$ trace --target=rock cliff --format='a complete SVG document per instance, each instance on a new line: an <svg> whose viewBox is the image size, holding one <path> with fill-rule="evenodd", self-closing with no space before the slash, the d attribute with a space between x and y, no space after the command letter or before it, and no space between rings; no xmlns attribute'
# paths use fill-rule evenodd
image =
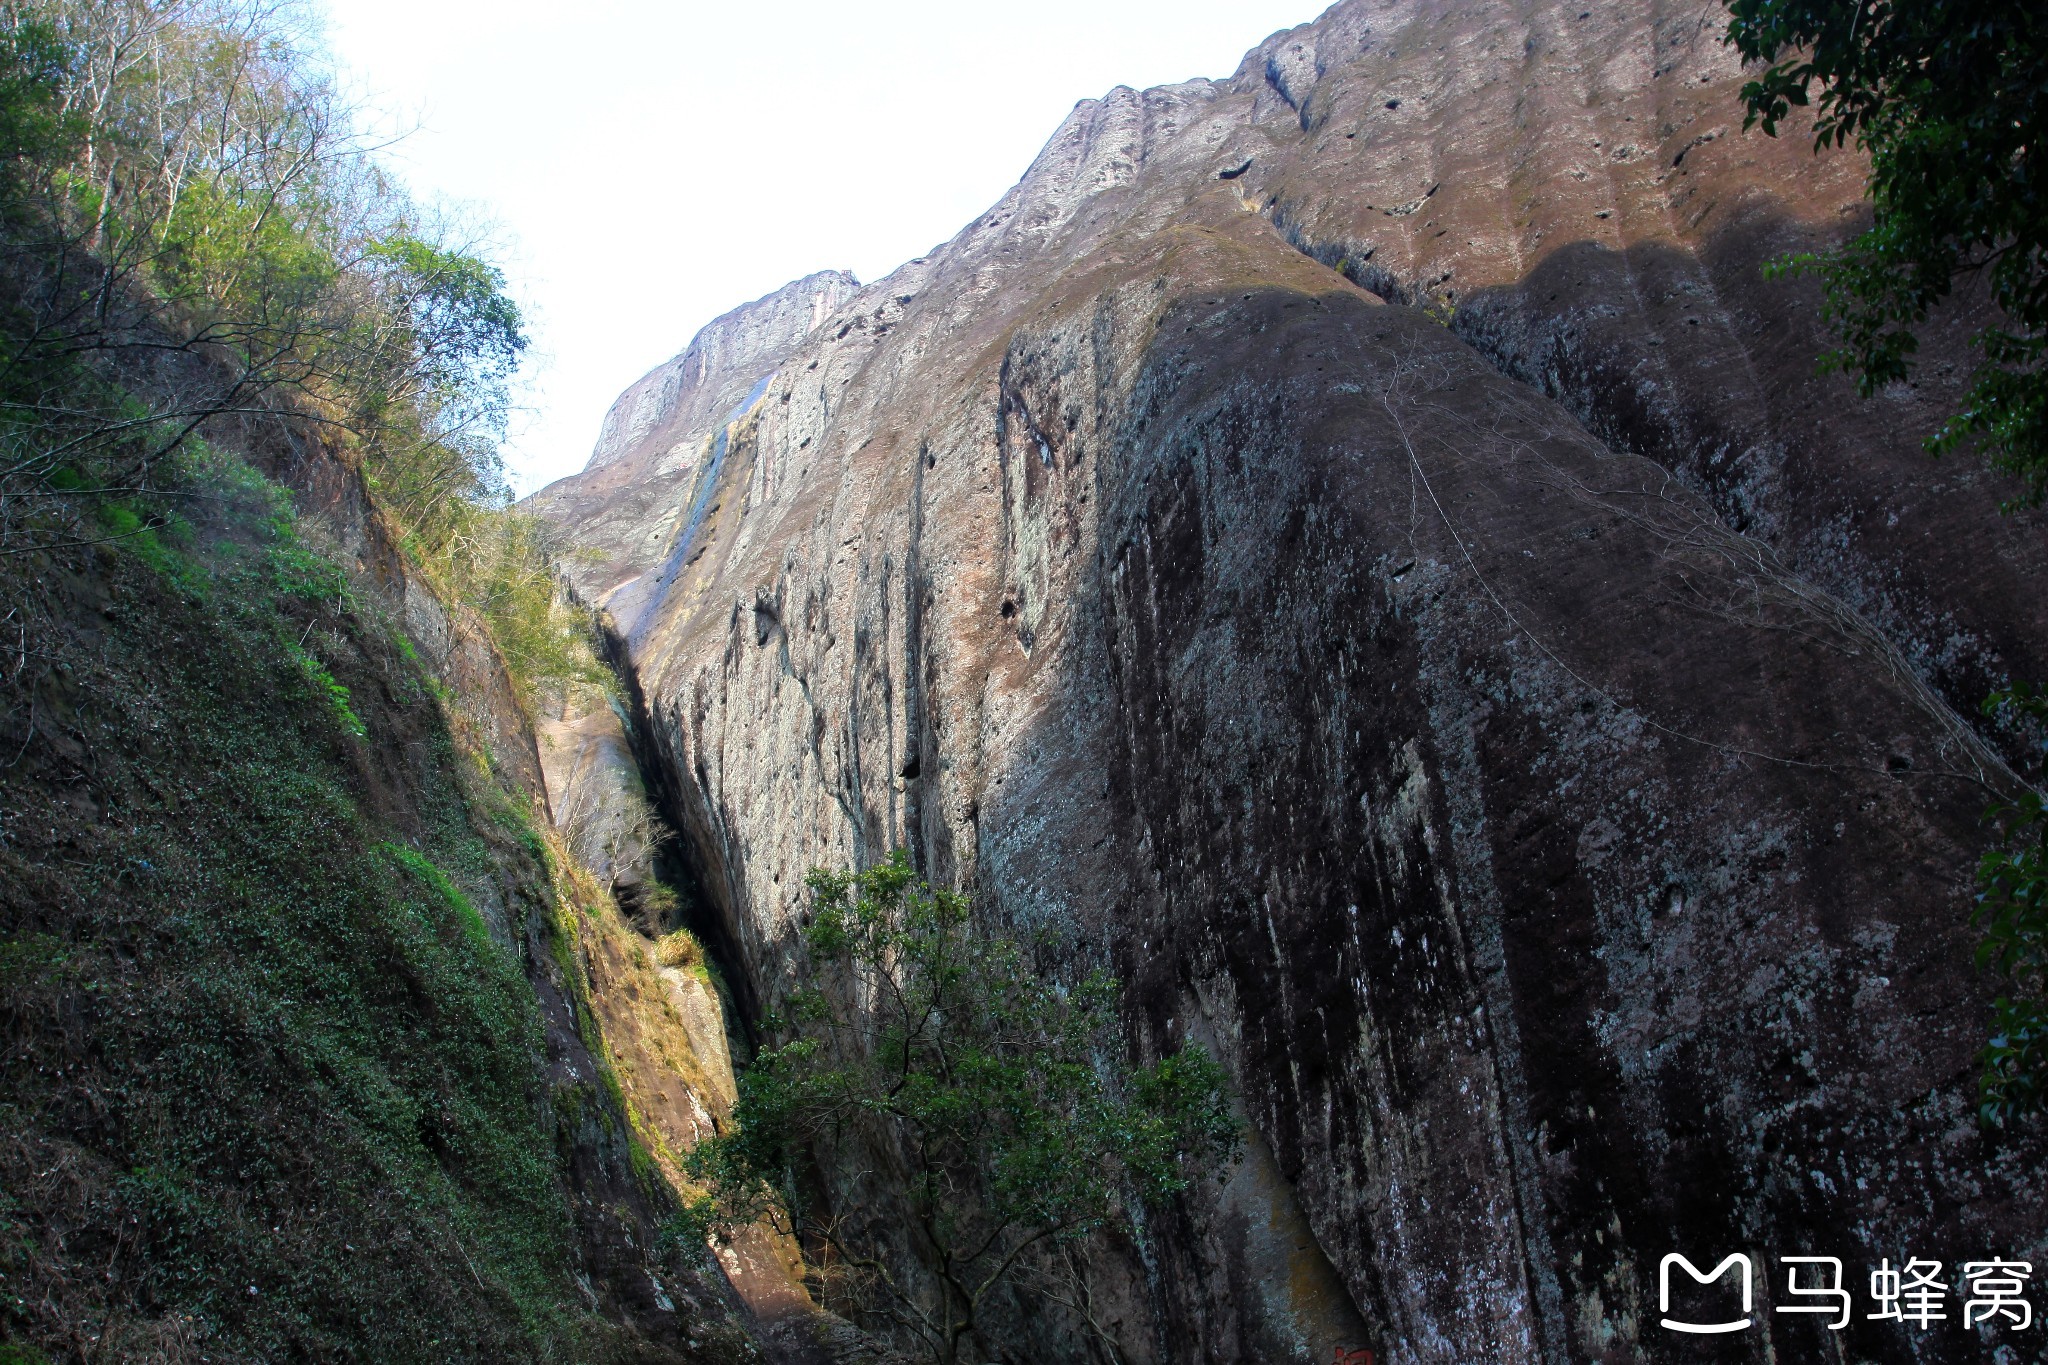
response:
<svg viewBox="0 0 2048 1365"><path fill-rule="evenodd" d="M2048 566L2038 517L1997 515L2003 488L1965 459L1931 464L1917 446L1955 385L1963 316L1945 321L1920 384L1867 402L1816 370L1815 293L1758 269L1775 253L1834 239L1862 213L1859 163L1744 133L1716 7L1351 0L1255 49L1230 79L1111 94L1078 106L1014 190L943 248L844 298L816 276L720 321L717 355L750 353L679 426L638 386L619 402L590 469L535 499L572 539L607 556L574 569L581 591L612 611L640 701L640 748L748 1000L780 989L807 867L875 860L897 845L1005 922L1050 935L1053 971L1105 963L1127 982L1134 1052L1199 1038L1229 1063L1253 1140L1237 1172L1098 1256L1096 1313L1127 1360L1321 1360L1350 1345L1404 1361L1693 1360L1699 1343L1659 1327L1658 1262L1748 1252L1758 1265L1756 1318L1715 1359L1982 1359L1974 1336L1784 1315L1783 1255L1841 1256L1854 1286L1883 1258L2048 1254L2038 1138L1986 1141L1972 1121L1974 1063L1993 985L1972 969L1968 890L1986 801L2014 782L1972 705L2005 676L2040 677ZM1017 1316L1011 1358L1086 1358L1070 1321L1053 1312ZM656 458L639 432L687 427L688 451ZM798 338L788 320L828 295L830 315Z"/></svg>
<svg viewBox="0 0 2048 1365"><path fill-rule="evenodd" d="M580 580L605 591L651 568L665 542L673 541L692 510L687 490L702 472L714 481L724 448L717 443L725 425L759 398L762 387L796 345L860 288L857 280L843 272L818 272L708 323L682 352L637 381L609 409L588 466L579 478L556 483L529 500L535 508L577 528Z"/></svg>

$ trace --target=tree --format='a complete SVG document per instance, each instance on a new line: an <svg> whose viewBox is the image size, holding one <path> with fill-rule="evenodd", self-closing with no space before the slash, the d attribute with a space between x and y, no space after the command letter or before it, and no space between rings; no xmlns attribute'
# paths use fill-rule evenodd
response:
<svg viewBox="0 0 2048 1365"><path fill-rule="evenodd" d="M1731 0L1727 38L1748 61L1770 64L1742 93L1750 124L1774 136L1793 108L1816 102L1816 148L1854 141L1871 156L1872 226L1836 250L1778 264L1818 272L1842 346L1823 363L1854 373L1865 396L1910 374L1916 328L1963 280L1983 279L2002 316L1973 338L1984 357L1959 408L1927 444L1937 455L1973 439L2023 484L2006 510L2048 498L2048 172L2041 140L2048 135L2048 8L2012 0ZM2037 787L1990 812L2002 835L1977 868L1977 918L1986 930L1979 961L2005 975L2012 989L1995 1002L1991 1038L1981 1053L1980 1119L1996 1125L2041 1109L2048 1100L2048 804ZM2002 724L2048 730L2048 696L2020 684L1988 698L1983 712Z"/></svg>
<svg viewBox="0 0 2048 1365"><path fill-rule="evenodd" d="M1828 362L1855 375L1865 395L1909 376L1917 328L1961 281L1982 278L2003 316L1973 338L1984 357L1960 406L1928 444L1937 454L1976 439L1996 465L2023 480L2018 502L2037 505L2048 493L2048 170L2041 141L2048 129L2048 9L2014 0L1731 0L1727 38L1747 61L1769 64L1742 92L1748 121L1774 136L1793 108L1814 104L1817 147L1854 141L1870 154L1873 226L1832 252L1795 258L1792 264L1818 272L1826 288L1827 312L1843 343Z"/></svg>
<svg viewBox="0 0 2048 1365"><path fill-rule="evenodd" d="M0 557L175 527L182 500L206 495L186 482L194 439L257 428L357 450L373 497L396 523L413 565L451 605L472 609L490 629L525 702L597 674L582 614L560 592L547 528L513 508L498 452L511 406L510 382L528 343L502 273L483 258L472 231L411 201L385 174L315 49L295 0L8 0L0 5Z"/></svg>
<svg viewBox="0 0 2048 1365"><path fill-rule="evenodd" d="M363 153L324 82L308 73L274 7L255 0L19 0L0 7L0 47L7 64L8 183L0 223L0 341L0 540L33 542L52 517L77 497L52 502L45 484L55 473L79 490L155 491L154 473L210 419L254 412L289 390L322 400L320 340L341 331L338 243L349 223L334 210L363 172Z"/></svg>
<svg viewBox="0 0 2048 1365"><path fill-rule="evenodd" d="M1991 1036L1979 1059L1982 1069L1979 1110L1981 1121L1996 1126L2048 1107L2048 800L2037 787L2028 787L2015 801L1996 806L1990 814L2003 837L1983 855L1977 870L1976 916L1986 935L1978 949L1978 962L1999 972L2008 982L2009 992L1995 999ZM1998 719L2031 722L2036 736L2048 732L2048 692L2022 685L2002 690L1984 702L1984 713ZM2048 745L2036 745L2035 761L2048 760Z"/></svg>
<svg viewBox="0 0 2048 1365"><path fill-rule="evenodd" d="M828 1294L859 1316L886 1321L937 1361L966 1359L991 1293L1059 1276L1075 1241L1126 1216L1127 1200L1158 1204L1233 1158L1239 1138L1217 1062L1192 1044L1141 1068L1129 1064L1114 1030L1120 988L1100 972L1069 986L1037 975L1017 942L975 929L965 897L920 882L900 851L884 864L856 873L813 871L808 880L814 911L805 935L817 983L792 995L786 1017L766 1021L770 1041L743 1076L732 1126L694 1151L689 1170L709 1187L718 1223L741 1225L781 1206L818 1257ZM838 1154L864 1149L897 1175L905 1219L897 1225L862 1200L865 1222L838 1216L804 1191L822 1187L810 1153L827 1146Z"/></svg>

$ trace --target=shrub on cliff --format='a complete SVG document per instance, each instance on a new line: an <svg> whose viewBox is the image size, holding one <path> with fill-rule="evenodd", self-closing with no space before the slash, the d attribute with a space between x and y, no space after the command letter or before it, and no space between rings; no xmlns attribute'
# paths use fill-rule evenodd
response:
<svg viewBox="0 0 2048 1365"><path fill-rule="evenodd" d="M778 1208L789 1211L815 1254L829 1304L888 1324L939 1361L961 1359L992 1292L1057 1288L1055 1268L1076 1239L1125 1219L1130 1202L1163 1202L1232 1159L1239 1139L1219 1066L1200 1047L1188 1045L1143 1068L1130 1065L1115 1029L1119 986L1100 972L1069 986L1035 974L1020 944L974 926L965 897L920 882L900 851L886 863L858 873L814 871L808 880L814 911L804 938L818 973L816 986L793 993L787 1016L768 1022L770 1041L743 1076L733 1126L694 1152L690 1170L711 1189L718 1220L743 1223ZM810 1152L871 1150L884 1169L897 1168L890 1188L811 1198L824 1184Z"/></svg>
<svg viewBox="0 0 2048 1365"><path fill-rule="evenodd" d="M1958 411L1928 444L1937 452L1979 440L1997 465L2024 480L2023 501L2038 504L2048 493L2048 176L2043 176L2042 139L2048 132L2048 27L2038 6L2003 0L1731 0L1728 38L1746 60L1769 64L1743 91L1749 122L1772 136L1794 106L1817 105L1815 135L1820 146L1856 141L1870 155L1873 225L1831 253L1795 258L1793 264L1819 273L1842 345L1829 362L1855 375L1865 395L1909 376L1916 329L1961 281L1981 281L2004 316L1974 338L1984 358Z"/></svg>
<svg viewBox="0 0 2048 1365"><path fill-rule="evenodd" d="M2008 981L2009 991L1995 1000L1991 1038L1980 1056L1982 1067L1980 1118L1995 1126L2048 1107L2048 799L2031 787L2013 802L1999 805L1990 813L2003 838L1984 854L1977 871L1977 919L1986 932L1978 951L1979 963L2000 972ZM2000 691L1984 703L1985 714L2004 720L2021 719L2048 730L2048 694L2036 687L2020 686ZM2036 753L2048 761L2048 746Z"/></svg>

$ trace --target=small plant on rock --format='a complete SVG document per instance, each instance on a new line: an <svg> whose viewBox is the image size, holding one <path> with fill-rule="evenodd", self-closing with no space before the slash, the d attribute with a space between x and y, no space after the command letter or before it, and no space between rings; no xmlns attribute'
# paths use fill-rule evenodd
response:
<svg viewBox="0 0 2048 1365"><path fill-rule="evenodd" d="M2048 993L2048 798L2031 785L2013 802L1994 807L1989 816L2002 836L1982 857L1977 872L1976 917L1986 934L1978 949L1979 962L2003 975L2009 989L1994 1001L1992 1035L1980 1055L1982 1069L1979 1113L1983 1122L1995 1127L2048 1106ZM2048 728L2048 693L2025 685L1995 693L1982 708L1990 716L2028 721L2038 728Z"/></svg>
<svg viewBox="0 0 2048 1365"><path fill-rule="evenodd" d="M656 943L655 959L661 967L687 970L700 965L705 960L701 945L687 929L678 929L662 936Z"/></svg>

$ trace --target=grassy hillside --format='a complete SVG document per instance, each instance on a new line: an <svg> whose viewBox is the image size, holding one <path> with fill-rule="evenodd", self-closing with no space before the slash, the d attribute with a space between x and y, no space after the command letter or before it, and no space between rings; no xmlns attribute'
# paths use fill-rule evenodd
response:
<svg viewBox="0 0 2048 1365"><path fill-rule="evenodd" d="M535 705L597 675L582 623L558 595L547 541L512 509L497 455L525 333L504 281L460 223L410 200L377 165L298 10L257 0L27 0L0 6L0 1360L732 1360L751 1352L731 1290L690 1239L662 1232L678 1202L620 1081L589 979L590 941L617 910L565 856L547 821L529 718Z"/></svg>
<svg viewBox="0 0 2048 1365"><path fill-rule="evenodd" d="M567 883L525 797L493 777L487 751L402 630L318 550L280 492L245 467L202 448L180 475L182 497L104 507L101 542L0 559L6 657L0 667L0 1123L0 1332L60 1357L86 1359L581 1360L617 1357L629 1338L598 1313L570 1191L604 1178L592 1151L631 1152L598 1067L567 1038L550 1038L528 973L558 981L573 955L550 950ZM644 1208L607 1213L628 1243L649 1224ZM680 1296L693 1272L669 1271Z"/></svg>

